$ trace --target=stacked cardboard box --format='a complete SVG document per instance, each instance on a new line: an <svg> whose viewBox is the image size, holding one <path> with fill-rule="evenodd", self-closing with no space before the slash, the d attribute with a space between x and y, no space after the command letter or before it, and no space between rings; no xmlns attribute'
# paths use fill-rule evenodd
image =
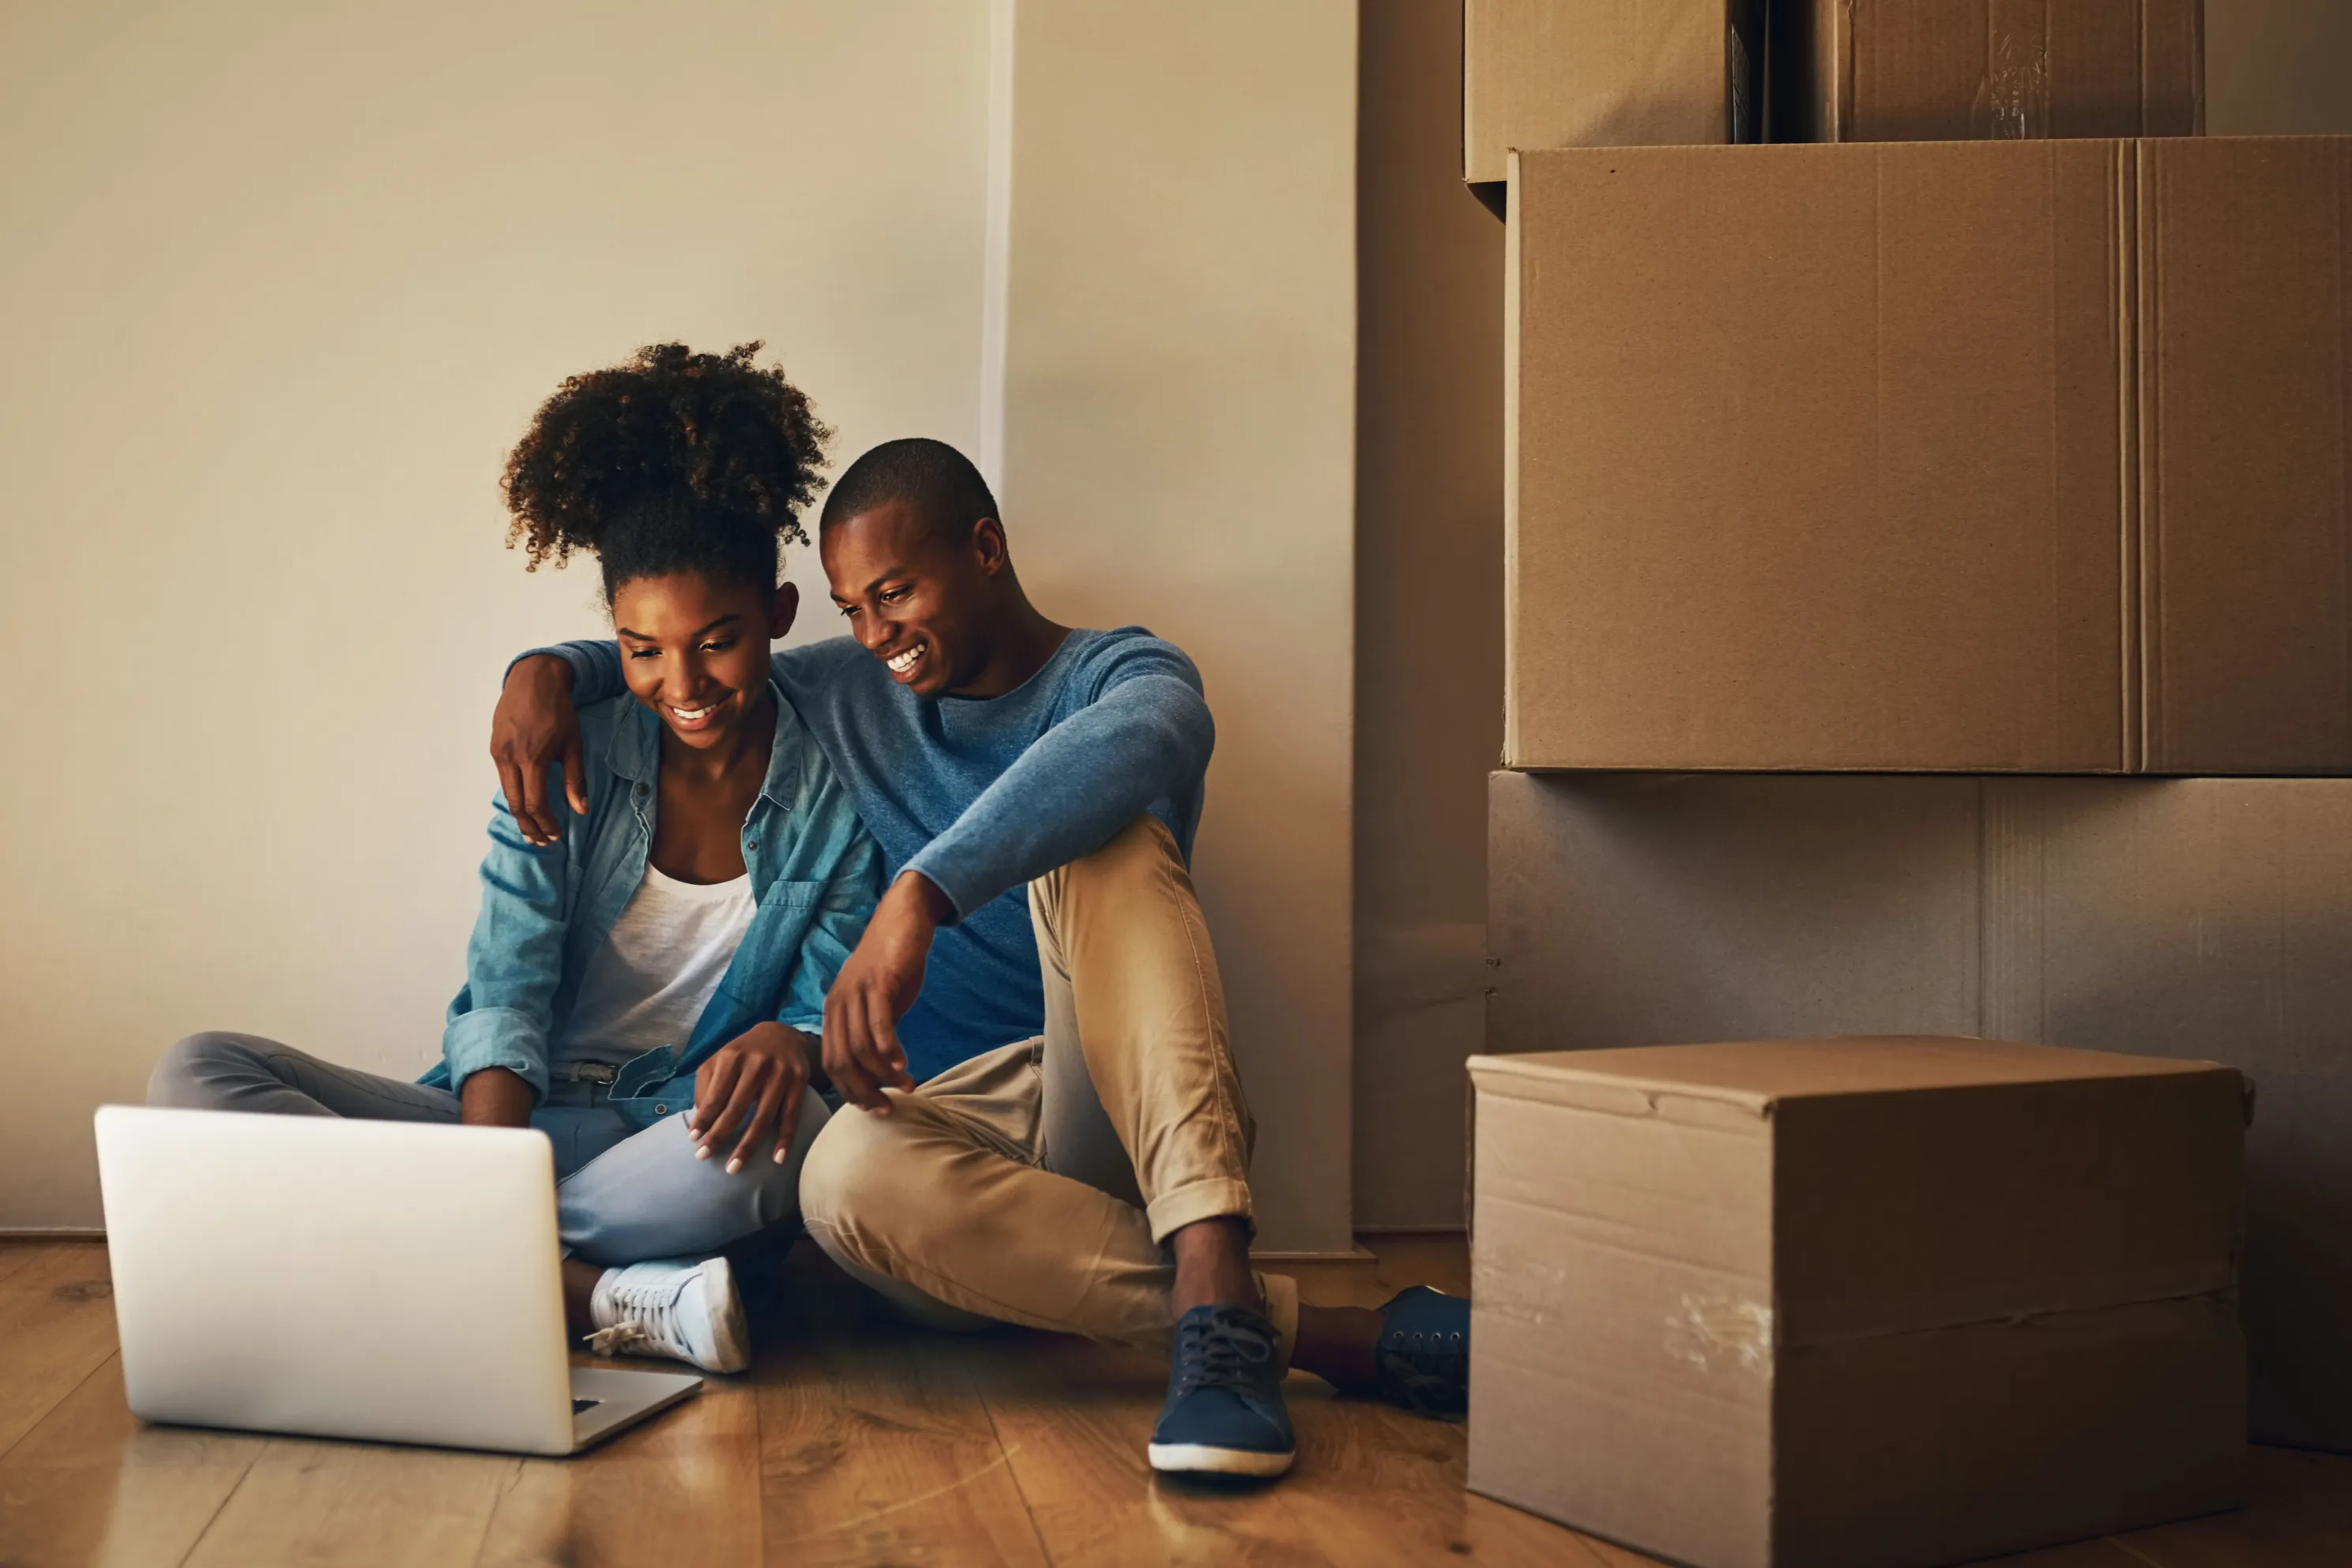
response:
<svg viewBox="0 0 2352 1568"><path fill-rule="evenodd" d="M2203 0L1465 0L1464 178L1496 204L1509 151L1567 147L2187 135L2203 131Z"/></svg>
<svg viewBox="0 0 2352 1568"><path fill-rule="evenodd" d="M1797 141L1864 141L2189 135L2203 131L2203 10L2201 0L1779 0L1771 6L1772 139Z"/></svg>
<svg viewBox="0 0 2352 1568"><path fill-rule="evenodd" d="M1481 1112L1470 1464L1474 1486L1674 1561L1736 1568L1953 1563L2233 1504L2243 1490L2244 1352L2234 1307L2243 1084L2227 1067L1965 1040L1860 1040L1560 1052L1473 1059Z"/></svg>
<svg viewBox="0 0 2352 1568"><path fill-rule="evenodd" d="M2245 1291L2259 1436L2352 1448L2352 1339L2335 1322L2352 1284L2337 1242L2352 1126L2352 140L2204 140L2201 129L2201 7L2193 0L1792 0L1771 8L1760 78L1769 136L1813 144L1740 147L1739 103L1755 16L1718 0L1630 7L1592 0L1469 0L1465 172L1507 216L1506 758L1491 790L1489 1051L1529 1059L1478 1064L1475 1248L1481 1350L1516 1355L1503 1395L1473 1399L1472 1486L1696 1563L1931 1563L2228 1505L2245 1427L2234 1239L2196 1282L2108 1292L2080 1209L2071 1299L2121 1316L2069 1319L2076 1354L2115 1375L2018 1427L1968 1414L1965 1367L1910 1337L1885 1373L1928 1412L1918 1432L1870 1406L1843 1483L1811 1469L1801 1361L1832 1350L1780 1315L1752 1414L1636 1397L1633 1366L1520 1327L1637 1311L1579 1285L1609 1249L1642 1256L1755 1223L1757 1302L1801 1307L1770 1261L1820 1215L1794 1205L1787 1145L1755 1155L1747 1195L1648 1192L1639 1161L1704 1162L1798 1103L1846 1092L1803 1071L1749 1082L1710 1057L1689 1118L1643 1129L1647 1155L1588 1118L1603 1078L1669 1070L1553 1052L1697 1041L1931 1034L2026 1040L2239 1068L2259 1083ZM1579 29L1627 16L1682 43L1672 71L1594 71L1622 50L1575 48ZM1951 1196L1920 1169L1891 1184L1853 1165L1844 1176L1932 1236ZM1769 1477L1777 1519L1675 1479L1675 1447L1727 1476ZM1929 1240L1917 1297L1886 1333L1968 1336L1971 1308L1934 1299ZM1856 1147L1888 1147L1914 1102L1886 1087L1853 1090ZM2167 1197L2132 1174L2172 1157L2150 1147L2115 1177L2152 1226L2177 1202L2208 1213L2228 1182ZM2071 1134L2095 1143L2132 1098L2119 1071ZM2113 1460L2095 1476L2034 1448L2054 1430ZM2197 1328L2195 1354L2155 1348L2139 1311ZM2006 1102L1990 1079L1913 1084L1992 1111ZM2135 1400L2167 1387L2188 1426L2148 1427ZM1664 1116L1655 1083L1611 1103L1636 1121ZM2094 1204L2048 1168L2051 1204ZM1766 1065L1795 1049L1749 1044L1733 1054ZM1875 1069L1924 1047L1878 1043ZM1877 1516L1862 1492L1910 1500Z"/></svg>
<svg viewBox="0 0 2352 1568"><path fill-rule="evenodd" d="M1507 764L1513 767L2326 774L2352 768L2352 266L2338 224L2352 200L2352 139L2310 138L1564 150L1514 154L1506 321Z"/></svg>

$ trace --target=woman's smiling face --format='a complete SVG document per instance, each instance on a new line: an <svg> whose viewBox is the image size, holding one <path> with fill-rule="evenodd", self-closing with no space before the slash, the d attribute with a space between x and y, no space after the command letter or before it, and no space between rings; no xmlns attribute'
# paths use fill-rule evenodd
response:
<svg viewBox="0 0 2352 1568"><path fill-rule="evenodd" d="M712 580L698 571L632 578L614 590L611 604L625 678L631 692L683 743L699 749L717 747L736 732L764 694L769 677L771 643L789 632L797 606L797 591L789 582L770 590Z"/></svg>

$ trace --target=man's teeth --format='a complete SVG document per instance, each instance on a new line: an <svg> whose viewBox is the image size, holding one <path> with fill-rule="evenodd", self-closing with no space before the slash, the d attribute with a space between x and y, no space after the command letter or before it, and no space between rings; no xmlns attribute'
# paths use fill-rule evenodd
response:
<svg viewBox="0 0 2352 1568"><path fill-rule="evenodd" d="M911 669L922 653L922 645L918 644L886 661L887 666L893 673L903 674Z"/></svg>
<svg viewBox="0 0 2352 1568"><path fill-rule="evenodd" d="M672 712L682 721L690 723L698 721L715 711L716 704L700 707L689 709L673 706Z"/></svg>

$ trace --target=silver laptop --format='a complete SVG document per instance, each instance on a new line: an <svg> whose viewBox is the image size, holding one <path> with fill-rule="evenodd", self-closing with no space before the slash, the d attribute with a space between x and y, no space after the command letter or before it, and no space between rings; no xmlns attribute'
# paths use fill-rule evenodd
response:
<svg viewBox="0 0 2352 1568"><path fill-rule="evenodd" d="M570 1366L561 1291L551 1149L544 1135L531 1131L107 1105L96 1113L96 1134L125 1387L131 1412L154 1422L559 1456L576 1452L699 1391L696 1375Z"/></svg>

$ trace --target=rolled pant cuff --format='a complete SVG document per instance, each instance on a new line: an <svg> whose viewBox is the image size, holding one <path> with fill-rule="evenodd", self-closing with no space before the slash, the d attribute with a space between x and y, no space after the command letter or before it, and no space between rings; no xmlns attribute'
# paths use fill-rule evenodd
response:
<svg viewBox="0 0 2352 1568"><path fill-rule="evenodd" d="M1145 1211L1154 1244L1164 1245L1174 1231L1205 1219L1234 1218L1249 1222L1253 1214L1248 1182L1234 1177L1213 1177L1196 1181L1160 1195L1150 1202Z"/></svg>

